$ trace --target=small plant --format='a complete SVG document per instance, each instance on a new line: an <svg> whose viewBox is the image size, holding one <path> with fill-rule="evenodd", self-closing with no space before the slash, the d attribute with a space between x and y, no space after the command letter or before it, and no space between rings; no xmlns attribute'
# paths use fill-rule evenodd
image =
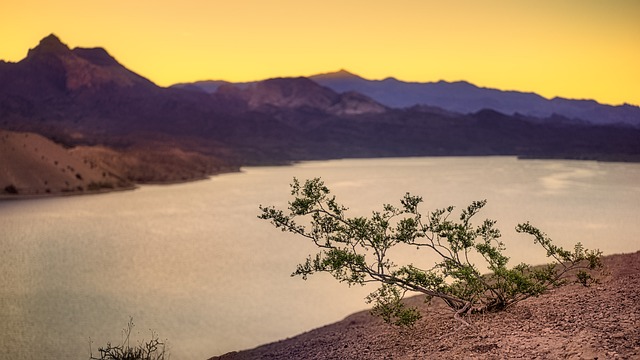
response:
<svg viewBox="0 0 640 360"><path fill-rule="evenodd" d="M151 333L151 339L147 342L139 343L138 346L130 347L130 338L133 327L134 327L133 318L130 318L126 328L122 330L123 334L123 342L119 345L114 345L107 343L106 347L98 347L99 357L94 357L90 346L90 360L164 360L166 354L165 347L165 343L159 340L158 334L153 331Z"/></svg>
<svg viewBox="0 0 640 360"><path fill-rule="evenodd" d="M276 228L295 234L313 242L321 251L298 265L292 276L298 275L305 279L315 272L327 272L339 281L351 285L378 282L381 286L367 297L367 301L374 304L372 312L391 324L412 325L421 317L416 309L407 306L401 301L407 292L417 292L441 299L455 312L454 317L466 324L462 316L472 312L498 311L526 298L539 295L549 288L563 284L568 276L577 272L578 281L585 285L593 278L586 272L601 266L600 251L585 250L579 242L572 252L557 246L542 232L529 223L518 224L516 232L532 235L534 243L540 245L552 262L548 266L534 267L524 263L508 268L509 258L504 255L505 245L500 239L501 235L493 220L484 220L478 227L472 224L473 217L486 205L486 200L474 202L460 213L458 220L452 220L454 207L432 211L424 217L418 210L422 198L407 193L400 202L402 206L384 205L382 211L374 211L370 217L346 217L347 208L339 204L321 180L317 178L301 184L297 179L293 179L291 195L295 198L289 204L287 212L271 207L259 206L262 212L259 218L270 221ZM390 249L403 246L432 250L441 259L433 264L398 264L390 258ZM474 256L484 260L488 273L471 261ZM301 219L306 225L298 224Z"/></svg>

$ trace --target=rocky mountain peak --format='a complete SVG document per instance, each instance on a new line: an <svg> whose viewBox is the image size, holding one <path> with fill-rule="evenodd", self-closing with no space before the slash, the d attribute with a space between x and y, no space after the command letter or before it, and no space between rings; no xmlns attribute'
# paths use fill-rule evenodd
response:
<svg viewBox="0 0 640 360"><path fill-rule="evenodd" d="M57 55L62 54L66 54L70 52L69 48L66 44L62 43L60 39L54 34L50 34L41 40L38 45L34 48L29 50L27 57L34 57L39 55L48 54L53 54Z"/></svg>
<svg viewBox="0 0 640 360"><path fill-rule="evenodd" d="M103 48L76 48L72 50L54 34L50 34L41 40L37 46L29 50L27 57L17 65L26 74L30 74L31 79L23 79L12 86L18 86L25 92L42 93L44 88L54 92L81 91L88 90L92 92L107 88L128 88L138 85L156 87L150 81L130 71L123 66Z"/></svg>
<svg viewBox="0 0 640 360"><path fill-rule="evenodd" d="M259 82L250 87L250 92L249 105L253 107L257 107L265 104L288 107L295 107L308 106L316 108L325 108L334 104L338 99L338 94L331 90L321 86L307 78L299 77L297 78L279 78L271 79Z"/></svg>
<svg viewBox="0 0 640 360"><path fill-rule="evenodd" d="M348 71L344 69L340 69L339 71L315 75L311 77L309 77L313 80L319 79L334 80L345 80L362 79L361 77Z"/></svg>

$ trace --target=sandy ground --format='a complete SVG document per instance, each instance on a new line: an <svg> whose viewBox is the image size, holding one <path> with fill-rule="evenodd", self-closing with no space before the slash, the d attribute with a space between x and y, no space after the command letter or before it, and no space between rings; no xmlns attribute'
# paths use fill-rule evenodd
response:
<svg viewBox="0 0 640 360"><path fill-rule="evenodd" d="M472 327L466 327L454 319L451 312L440 302L425 303L422 297L414 297L408 300L420 307L423 317L414 328L403 330L386 325L379 319L372 317L367 311L354 314L339 322L284 340L249 350L231 353L211 359L235 360L240 359L640 359L640 251L632 254L612 255L604 258L605 269L600 278L600 283L587 288L577 284L571 284L548 292L539 297L527 299L500 313L471 316Z"/></svg>
<svg viewBox="0 0 640 360"><path fill-rule="evenodd" d="M67 195L98 192L132 188L133 184L125 179L121 175L90 160L42 136L32 133L12 132L0 130L0 199L38 196Z"/></svg>
<svg viewBox="0 0 640 360"><path fill-rule="evenodd" d="M157 183L166 184L204 179L215 174L238 171L238 166L228 164L214 157L191 151L184 151L170 142L153 144L146 147L132 148L116 150L102 146L80 146L73 148L66 148L40 135L31 133L0 130L0 200L48 196L88 194L135 188L135 184L146 183Z"/></svg>

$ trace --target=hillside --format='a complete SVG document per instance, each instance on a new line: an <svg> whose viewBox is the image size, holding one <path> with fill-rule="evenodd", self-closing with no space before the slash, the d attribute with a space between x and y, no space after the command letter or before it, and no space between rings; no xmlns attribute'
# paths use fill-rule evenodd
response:
<svg viewBox="0 0 640 360"><path fill-rule="evenodd" d="M419 307L424 317L412 329L402 330L390 327L366 311L354 314L339 322L284 340L248 350L230 353L213 359L229 360L262 359L451 359L640 359L640 334L637 330L640 324L640 251L632 254L608 256L604 258L605 270L601 283L588 288L575 284L559 288L535 298L526 299L501 313L475 315L470 319L474 327L462 327L442 302L424 303L423 297L415 297L408 300Z"/></svg>
<svg viewBox="0 0 640 360"><path fill-rule="evenodd" d="M18 195L40 196L45 195L86 193L110 190L132 188L133 184L126 179L122 174L112 168L108 167L80 156L76 152L65 148L37 134L11 132L0 130L0 198Z"/></svg>
<svg viewBox="0 0 640 360"><path fill-rule="evenodd" d="M137 183L171 183L202 179L218 173L238 171L238 168L199 153L182 150L167 143L145 144L153 149L133 147L119 150L103 146L78 146L71 148L66 148L38 134L0 130L0 200L26 196L75 195L126 189L133 189Z"/></svg>

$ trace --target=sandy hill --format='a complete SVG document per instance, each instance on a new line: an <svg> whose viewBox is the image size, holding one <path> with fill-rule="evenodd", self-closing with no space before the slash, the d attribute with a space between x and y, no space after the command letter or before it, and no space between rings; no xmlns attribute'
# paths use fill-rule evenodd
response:
<svg viewBox="0 0 640 360"><path fill-rule="evenodd" d="M110 169L88 160L74 152L39 135L30 133L12 132L0 130L0 197L12 197L18 195L29 195L38 196L52 194L73 194L111 190L121 188L128 188L133 185Z"/></svg>
<svg viewBox="0 0 640 360"><path fill-rule="evenodd" d="M244 351L230 353L213 359L233 360L246 359L464 359L640 359L640 267L640 251L632 254L606 256L604 260L605 267L599 283L588 288L575 284L553 290L539 297L527 299L500 313L474 315L469 319L473 327L465 327L453 318L451 311L440 302L425 303L422 297L414 297L408 300L419 307L423 317L414 328L402 330L388 326L365 311L349 316L345 320L285 340Z"/></svg>

